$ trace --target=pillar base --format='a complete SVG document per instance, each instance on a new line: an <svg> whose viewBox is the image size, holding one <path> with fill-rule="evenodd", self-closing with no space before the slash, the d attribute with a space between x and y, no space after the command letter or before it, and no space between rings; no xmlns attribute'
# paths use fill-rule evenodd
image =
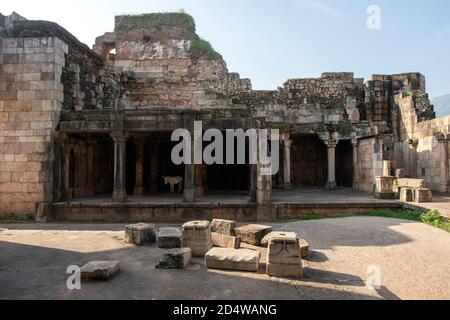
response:
<svg viewBox="0 0 450 320"><path fill-rule="evenodd" d="M185 189L183 195L183 201L186 202L195 202L195 190L193 189Z"/></svg>
<svg viewBox="0 0 450 320"><path fill-rule="evenodd" d="M447 193L449 190L449 186L447 185L440 185L439 190L439 192L443 193Z"/></svg>
<svg viewBox="0 0 450 320"><path fill-rule="evenodd" d="M127 200L127 194L126 190L117 190L119 191L114 191L112 198L112 201L115 202L126 202Z"/></svg>
<svg viewBox="0 0 450 320"><path fill-rule="evenodd" d="M292 184L290 183L284 183L283 188L285 190L292 190Z"/></svg>
<svg viewBox="0 0 450 320"><path fill-rule="evenodd" d="M338 188L337 187L337 183L335 182L328 182L326 186L326 188L330 190Z"/></svg>

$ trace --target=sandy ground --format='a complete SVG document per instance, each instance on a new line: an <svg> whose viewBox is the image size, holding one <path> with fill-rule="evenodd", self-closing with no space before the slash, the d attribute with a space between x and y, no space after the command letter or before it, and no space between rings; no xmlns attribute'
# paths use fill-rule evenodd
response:
<svg viewBox="0 0 450 320"><path fill-rule="evenodd" d="M154 269L163 251L154 246L136 247L124 244L124 224L16 224L0 225L0 299L190 299L258 300L271 299L285 299L294 300L319 299L450 299L450 234L423 224L395 219L360 217L272 224L275 230L295 231L311 243L311 253L308 259L304 260L305 276L301 281L270 278L264 274L264 259L260 273L246 273L206 270L202 259L194 259L192 265L186 270L160 270ZM81 265L92 260L119 260L122 272L108 282L82 282L82 290L68 290L66 285L68 265ZM380 273L381 286L376 289L365 286L378 269Z"/></svg>

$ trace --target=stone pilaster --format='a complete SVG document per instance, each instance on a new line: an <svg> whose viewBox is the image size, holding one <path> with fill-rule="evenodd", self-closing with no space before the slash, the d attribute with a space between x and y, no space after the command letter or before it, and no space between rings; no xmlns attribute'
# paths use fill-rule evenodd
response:
<svg viewBox="0 0 450 320"><path fill-rule="evenodd" d="M144 183L143 179L144 167L144 151L145 143L144 139L140 138L136 138L134 142L135 143L136 151L136 174L134 194L140 196L144 195Z"/></svg>
<svg viewBox="0 0 450 320"><path fill-rule="evenodd" d="M283 166L284 171L283 188L286 190L290 190L292 189L291 178L291 152L292 140L284 140L283 143L284 154L283 161L284 159Z"/></svg>
<svg viewBox="0 0 450 320"><path fill-rule="evenodd" d="M357 138L353 138L351 142L352 143L353 151L353 160L352 164L353 168L353 187L354 189L358 189L359 187L359 172L358 153L359 141Z"/></svg>
<svg viewBox="0 0 450 320"><path fill-rule="evenodd" d="M418 141L416 140L410 139L408 142L408 144L410 148L410 177L414 179L417 178L417 153Z"/></svg>
<svg viewBox="0 0 450 320"><path fill-rule="evenodd" d="M440 161L441 181L439 189L440 192L448 192L449 188L449 154L448 149L449 135L440 133L442 134L440 134L436 135L436 138L439 144L440 154Z"/></svg>
<svg viewBox="0 0 450 320"><path fill-rule="evenodd" d="M127 134L121 131L116 131L111 133L111 136L114 142L114 189L112 199L113 202L127 202L126 181L125 171L126 167L126 142L128 138Z"/></svg>

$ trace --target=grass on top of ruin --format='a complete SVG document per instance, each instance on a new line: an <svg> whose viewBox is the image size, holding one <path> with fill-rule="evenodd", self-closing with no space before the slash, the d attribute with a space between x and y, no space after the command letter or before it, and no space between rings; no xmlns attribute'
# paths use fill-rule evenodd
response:
<svg viewBox="0 0 450 320"><path fill-rule="evenodd" d="M450 221L441 215L438 210L434 210L425 212L414 210L403 209L399 210L375 210L356 215L351 214L345 215L339 215L334 217L330 217L312 214L306 215L298 219L303 221L339 218L352 217L356 216L377 217L392 218L413 221L421 222L430 225L448 232L450 232Z"/></svg>

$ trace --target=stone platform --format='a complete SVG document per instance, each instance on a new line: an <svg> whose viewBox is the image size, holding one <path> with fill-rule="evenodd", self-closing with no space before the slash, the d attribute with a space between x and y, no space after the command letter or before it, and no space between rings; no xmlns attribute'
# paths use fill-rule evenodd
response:
<svg viewBox="0 0 450 320"><path fill-rule="evenodd" d="M109 195L98 197L76 199L69 202L55 203L51 209L53 221L90 221L123 222L141 221L156 222L182 222L192 220L202 220L223 219L247 222L250 221L267 220L267 216L261 219L258 213L260 209L256 203L250 203L249 198L245 193L240 192L230 193L223 192L201 197L194 203L183 203L181 194L158 194L142 197L136 197L130 196L126 203L113 203ZM327 190L320 188L299 188L288 191L274 190L269 211L272 219L283 220L297 219L303 215L312 214L331 216L343 214L356 214L379 209L398 209L402 206L398 200L375 200L371 194L348 189Z"/></svg>

